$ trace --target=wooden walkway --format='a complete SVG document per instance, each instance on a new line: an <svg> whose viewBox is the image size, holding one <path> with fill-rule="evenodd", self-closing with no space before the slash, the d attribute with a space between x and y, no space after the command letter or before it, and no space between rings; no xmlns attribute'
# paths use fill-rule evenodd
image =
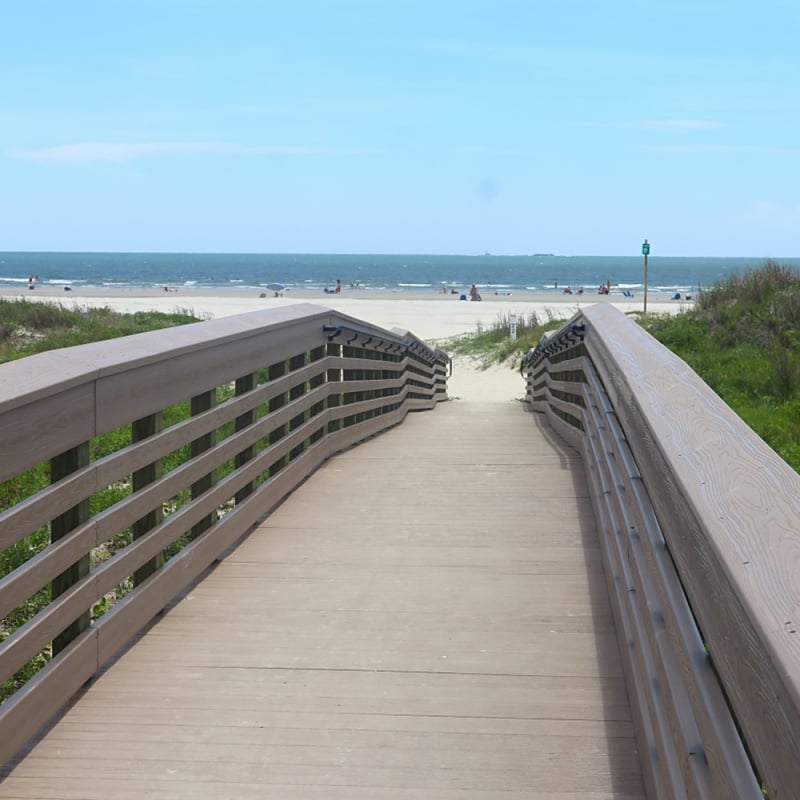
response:
<svg viewBox="0 0 800 800"><path fill-rule="evenodd" d="M538 415L525 414L517 403L489 404L454 401L408 418L402 425L328 462L243 543L94 682L0 785L0 798L191 799L213 798L491 800L516 798L574 800L639 800L644 797L627 699L581 460L552 440Z"/></svg>

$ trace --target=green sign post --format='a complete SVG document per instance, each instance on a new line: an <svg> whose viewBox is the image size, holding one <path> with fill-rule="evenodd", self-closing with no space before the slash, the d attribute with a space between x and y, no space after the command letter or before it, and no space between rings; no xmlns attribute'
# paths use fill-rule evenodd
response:
<svg viewBox="0 0 800 800"><path fill-rule="evenodd" d="M647 310L647 302L648 280L648 258L650 251L650 245L647 239L645 239L642 245L642 253L644 257L644 295L643 312L646 316Z"/></svg>

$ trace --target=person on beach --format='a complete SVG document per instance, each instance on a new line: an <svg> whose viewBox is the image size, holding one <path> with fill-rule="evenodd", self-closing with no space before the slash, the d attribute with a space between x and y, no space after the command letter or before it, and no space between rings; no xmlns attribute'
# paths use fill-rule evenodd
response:
<svg viewBox="0 0 800 800"><path fill-rule="evenodd" d="M476 284L472 283L469 295L471 301L478 301L481 299Z"/></svg>
<svg viewBox="0 0 800 800"><path fill-rule="evenodd" d="M337 278L336 284L335 293L341 293L342 286L341 284L341 280Z"/></svg>

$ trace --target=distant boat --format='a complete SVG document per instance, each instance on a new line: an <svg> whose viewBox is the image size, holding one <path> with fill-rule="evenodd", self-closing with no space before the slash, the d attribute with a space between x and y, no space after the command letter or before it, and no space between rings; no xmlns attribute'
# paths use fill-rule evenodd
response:
<svg viewBox="0 0 800 800"><path fill-rule="evenodd" d="M554 257L554 253L535 253L534 252L533 257Z"/></svg>

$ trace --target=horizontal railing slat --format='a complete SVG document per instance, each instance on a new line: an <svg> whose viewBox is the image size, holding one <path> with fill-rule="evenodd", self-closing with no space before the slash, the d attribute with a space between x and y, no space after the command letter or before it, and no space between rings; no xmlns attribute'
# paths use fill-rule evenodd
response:
<svg viewBox="0 0 800 800"><path fill-rule="evenodd" d="M93 384L72 387L58 394L38 400L34 409L16 407L4 412L0 406L0 482L3 482L43 461L69 449L79 442L88 440L95 435L94 403L95 399ZM6 378L6 390L17 385L17 375ZM47 437L41 436L43 429L49 433ZM47 370L47 364L42 364L43 369Z"/></svg>
<svg viewBox="0 0 800 800"><path fill-rule="evenodd" d="M76 581L35 616L0 643L0 676L6 679L109 592L146 565L156 563L155 571L120 600L0 707L0 732L16 725L13 737L0 736L0 762L5 762L72 693L169 602L330 456L401 422L410 409L428 407L445 398L447 357L405 332L389 332L330 310L304 305L179 328L68 349L0 366L0 481L84 445L105 432L140 421L194 397L212 398L219 387L236 387L237 394L222 402L192 405L200 412L159 430L159 424L138 425L150 435L90 463L0 513L0 547L6 547L41 529L106 487L125 480L193 442L202 440L204 449L167 472L151 470L144 485L131 485L128 494L71 530L0 581L0 609L6 614L99 546L125 531L227 464L234 470L207 483L202 491L136 534L134 542L115 544L116 552ZM210 520L209 527L161 566L153 560L178 538ZM347 344L330 337L330 328L357 328L359 334ZM216 442L215 433L228 424L236 429Z"/></svg>
<svg viewBox="0 0 800 800"><path fill-rule="evenodd" d="M645 768L649 797L760 797L760 790L748 758L748 750L771 796L800 796L800 642L786 623L800 606L800 579L791 565L800 563L800 477L754 435L690 369L617 310L598 304L584 310L527 357L528 407L546 413L554 426L582 451L587 464L596 516L605 533L608 578L621 644L628 656L626 673L637 714L641 753L653 754Z"/></svg>

